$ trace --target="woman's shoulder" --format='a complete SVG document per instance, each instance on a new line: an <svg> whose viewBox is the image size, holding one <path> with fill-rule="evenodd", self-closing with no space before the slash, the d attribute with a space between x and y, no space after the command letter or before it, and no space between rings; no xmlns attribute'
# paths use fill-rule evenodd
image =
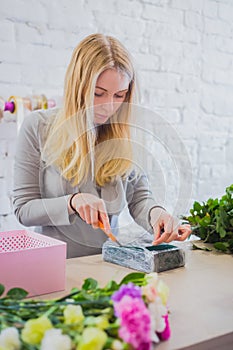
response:
<svg viewBox="0 0 233 350"><path fill-rule="evenodd" d="M54 119L58 113L59 112L59 108L55 107L57 108L45 109L40 109L30 112L24 119L23 123L21 127L26 131L30 131L35 133L36 134L41 132L50 124L51 124Z"/></svg>

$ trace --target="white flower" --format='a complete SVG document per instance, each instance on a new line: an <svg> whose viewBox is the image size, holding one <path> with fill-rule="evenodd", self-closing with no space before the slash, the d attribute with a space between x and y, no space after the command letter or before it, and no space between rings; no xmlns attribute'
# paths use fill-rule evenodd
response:
<svg viewBox="0 0 233 350"><path fill-rule="evenodd" d="M156 288L158 280L158 273L154 272L150 273L145 276L145 279L147 283L152 285Z"/></svg>
<svg viewBox="0 0 233 350"><path fill-rule="evenodd" d="M114 350L123 350L124 348L124 347L121 341L120 341L116 339L117 340L114 340L111 346L111 349Z"/></svg>
<svg viewBox="0 0 233 350"><path fill-rule="evenodd" d="M18 330L14 327L10 327L5 329L0 333L0 349L9 350L17 350L21 348L21 342L20 344L19 334Z"/></svg>
<svg viewBox="0 0 233 350"><path fill-rule="evenodd" d="M46 331L44 336L42 340L41 346L41 350L71 350L72 346L72 343L70 337L67 335L63 335L60 329L50 329Z"/></svg>
<svg viewBox="0 0 233 350"><path fill-rule="evenodd" d="M167 314L167 310L165 306L163 305L160 297L156 297L155 301L154 302L149 304L148 307L151 317L151 331L153 336L155 332L161 332L165 329L166 323L165 325L165 320L163 316L164 316Z"/></svg>

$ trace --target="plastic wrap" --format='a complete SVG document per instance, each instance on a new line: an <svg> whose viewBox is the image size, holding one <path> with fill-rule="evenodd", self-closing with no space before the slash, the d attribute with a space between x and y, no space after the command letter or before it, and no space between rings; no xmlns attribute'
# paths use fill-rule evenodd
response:
<svg viewBox="0 0 233 350"><path fill-rule="evenodd" d="M117 264L125 267L144 272L148 273L153 272L160 272L184 266L185 264L185 252L181 249L172 244L161 244L157 246L153 246L151 240L144 236L141 238L134 241L129 244L125 243L126 245L120 246L116 243L109 240L105 242L103 246L102 251L103 260L109 262Z"/></svg>

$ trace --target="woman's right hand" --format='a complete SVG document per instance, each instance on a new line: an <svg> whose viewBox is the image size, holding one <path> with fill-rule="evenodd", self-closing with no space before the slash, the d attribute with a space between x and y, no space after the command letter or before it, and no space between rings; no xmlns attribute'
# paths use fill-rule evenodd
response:
<svg viewBox="0 0 233 350"><path fill-rule="evenodd" d="M104 201L100 198L92 194L86 193L77 193L72 199L72 205L80 216L87 224L91 224L94 229L95 229L99 228L98 220L99 220L103 223L105 231L109 232L112 230L111 229Z"/></svg>

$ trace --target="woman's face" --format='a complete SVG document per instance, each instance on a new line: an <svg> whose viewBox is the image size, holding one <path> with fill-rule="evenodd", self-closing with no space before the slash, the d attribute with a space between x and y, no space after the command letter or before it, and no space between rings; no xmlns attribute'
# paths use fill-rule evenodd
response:
<svg viewBox="0 0 233 350"><path fill-rule="evenodd" d="M99 75L96 84L95 88L94 105L94 124L102 124L106 123L111 116L119 109L121 105L124 101L129 87L129 79L126 74L119 72L114 69L107 69Z"/></svg>

